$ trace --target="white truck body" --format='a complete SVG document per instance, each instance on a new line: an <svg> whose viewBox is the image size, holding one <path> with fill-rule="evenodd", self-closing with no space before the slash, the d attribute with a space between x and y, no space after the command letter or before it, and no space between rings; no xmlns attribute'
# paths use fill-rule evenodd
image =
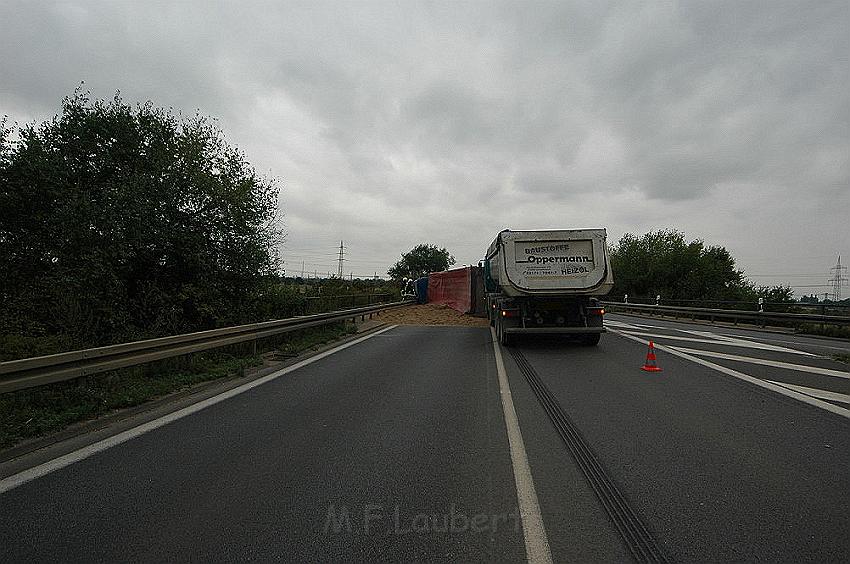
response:
<svg viewBox="0 0 850 564"><path fill-rule="evenodd" d="M491 278L500 286L502 292L508 295L553 295L574 294L602 296L608 293L613 285L613 277L609 268L605 229L581 229L583 230L501 231L488 249L486 258L489 262Z"/></svg>
<svg viewBox="0 0 850 564"><path fill-rule="evenodd" d="M605 228L567 230L501 231L491 244L482 263L488 300L488 314L501 342L506 345L511 344L512 336L519 333L576 334L586 345L598 344L600 334L605 332L602 321L604 311L596 298L607 294L614 285L608 257Z"/></svg>

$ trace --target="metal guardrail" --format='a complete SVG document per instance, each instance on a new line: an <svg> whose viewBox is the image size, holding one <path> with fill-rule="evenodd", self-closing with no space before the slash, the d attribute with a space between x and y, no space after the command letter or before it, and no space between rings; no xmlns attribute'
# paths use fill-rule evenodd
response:
<svg viewBox="0 0 850 564"><path fill-rule="evenodd" d="M383 302L392 296L388 293L379 293L375 294L352 294L328 296L318 295L304 297L304 309L298 313L304 314L319 313L322 309L341 308L345 307L352 308L359 306L363 307Z"/></svg>
<svg viewBox="0 0 850 564"><path fill-rule="evenodd" d="M413 303L409 301L401 301L351 309L217 329L133 342L5 362L0 362L0 393L4 393L77 378L106 371L147 363L154 361L217 348L238 343L256 340L284 333L374 314L384 310Z"/></svg>
<svg viewBox="0 0 850 564"><path fill-rule="evenodd" d="M850 325L850 317L818 314L806 314L718 309L660 305L650 304L638 304L619 302L600 302L610 311L632 311L646 313L680 315L684 317L698 318L709 318L712 322L716 319L731 319L735 323L742 321L756 322L755 324L763 326L770 321L789 323L813 323L825 325L837 325L841 326Z"/></svg>
<svg viewBox="0 0 850 564"><path fill-rule="evenodd" d="M620 303L654 305L660 300L660 304L677 307L686 307L732 309L751 312L758 308L775 312L789 313L794 312L830 315L846 316L850 315L850 304L839 302L820 302L816 303L802 302L787 302L727 300L692 299L679 299L659 296L645 297L627 295L624 301L621 296L609 296L607 300L613 303Z"/></svg>

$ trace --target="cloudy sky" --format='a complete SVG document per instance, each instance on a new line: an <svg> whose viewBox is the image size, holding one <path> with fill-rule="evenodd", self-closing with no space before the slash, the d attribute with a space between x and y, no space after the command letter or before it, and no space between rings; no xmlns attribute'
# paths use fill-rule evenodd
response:
<svg viewBox="0 0 850 564"><path fill-rule="evenodd" d="M336 270L334 255L341 239L346 244L346 275L384 274L400 253L423 241L447 247L461 264L475 264L500 229L606 227L610 237L676 227L690 237L727 247L755 283L790 283L801 294L822 291L839 251L850 264L850 5L846 0L807 2L487 2L295 2L121 1L37 2L0 0L0 113L21 124L50 117L81 81L96 97L110 97L119 89L123 98L216 117L230 142L243 150L257 170L279 180L287 241L283 252L288 273Z"/></svg>

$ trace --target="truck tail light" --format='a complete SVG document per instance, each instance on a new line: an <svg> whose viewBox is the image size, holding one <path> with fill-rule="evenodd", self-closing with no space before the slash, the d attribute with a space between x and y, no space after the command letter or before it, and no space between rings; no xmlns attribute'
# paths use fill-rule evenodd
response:
<svg viewBox="0 0 850 564"><path fill-rule="evenodd" d="M519 310L502 310L501 313L502 317L519 317Z"/></svg>
<svg viewBox="0 0 850 564"><path fill-rule="evenodd" d="M588 310L588 314L590 315L594 315L603 316L605 312L604 308L598 307L600 308L589 308Z"/></svg>

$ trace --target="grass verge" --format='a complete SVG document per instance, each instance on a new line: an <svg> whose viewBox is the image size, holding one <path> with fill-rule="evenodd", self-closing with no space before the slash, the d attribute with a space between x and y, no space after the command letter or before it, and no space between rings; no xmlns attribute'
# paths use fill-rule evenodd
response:
<svg viewBox="0 0 850 564"><path fill-rule="evenodd" d="M59 431L75 423L90 420L189 388L203 382L241 376L246 369L262 364L259 352L277 351L287 356L334 341L355 331L351 323L339 323L299 331L258 341L256 352L251 345L237 345L214 351L165 360L131 368L94 375L70 381L0 395L0 450L9 448L23 441Z"/></svg>

